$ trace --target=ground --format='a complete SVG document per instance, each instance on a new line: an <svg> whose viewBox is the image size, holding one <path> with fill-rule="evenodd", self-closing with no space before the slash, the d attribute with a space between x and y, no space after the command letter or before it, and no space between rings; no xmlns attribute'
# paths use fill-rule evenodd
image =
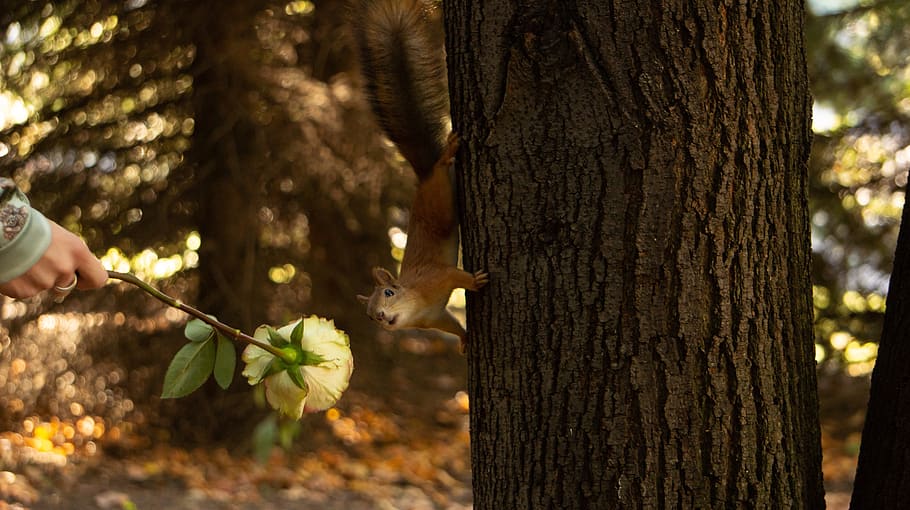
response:
<svg viewBox="0 0 910 510"><path fill-rule="evenodd" d="M348 391L339 407L326 413L305 416L305 436L289 451L275 449L264 463L253 459L246 448L227 445L212 447L177 446L164 442L133 449L123 436L119 441L99 441L95 450L80 449L68 455L42 448L35 437L8 432L0 435L0 470L0 509L64 509L227 509L316 508L331 510L456 510L472 508L467 396L464 392L464 361L451 346L432 341L414 344L415 340L405 338L410 350L423 351L423 356L403 355L390 376L401 395L381 401L362 389ZM820 371L822 430L828 508L835 510L848 507L868 386L868 377L849 377L839 370ZM439 363L452 368L450 373L440 373Z"/></svg>

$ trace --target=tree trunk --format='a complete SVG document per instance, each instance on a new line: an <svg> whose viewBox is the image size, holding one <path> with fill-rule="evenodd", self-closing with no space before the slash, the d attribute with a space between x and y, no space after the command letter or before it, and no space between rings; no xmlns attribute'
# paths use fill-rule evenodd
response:
<svg viewBox="0 0 910 510"><path fill-rule="evenodd" d="M195 193L198 198L199 231L202 239L199 288L202 308L234 326L249 332L263 321L269 288L263 282L267 270L258 256L260 225L258 214L266 200L265 189L270 164L264 126L257 124L250 98L259 88L256 82L257 46L253 20L261 6L255 2L223 2L208 0L187 4L187 18L192 23L196 55L193 67L195 138L190 154L198 173Z"/></svg>
<svg viewBox="0 0 910 510"><path fill-rule="evenodd" d="M888 294L883 329L876 362L872 376L869 402L863 434L851 505L851 509L906 508L907 495L910 490L910 381L907 376L910 359L910 271L910 207L905 206L894 261Z"/></svg>
<svg viewBox="0 0 910 510"><path fill-rule="evenodd" d="M247 332L264 322L272 288L266 278L267 270L259 240L261 230L260 211L266 201L266 184L273 166L266 142L269 127L258 124L252 98L261 88L257 78L257 43L254 20L262 6L255 2L200 0L178 4L175 19L181 20L195 48L192 67L193 137L182 171L195 173L186 179L193 184L184 194L196 200L194 213L202 243L198 271L198 295L193 304L228 324ZM188 397L164 403L166 416L193 416L193 420L177 420L169 426L178 442L196 445L206 441L234 441L246 434L265 412L254 404L245 385L238 385L239 377L235 377L234 392L223 392L212 380ZM229 421L232 427L214 426Z"/></svg>
<svg viewBox="0 0 910 510"><path fill-rule="evenodd" d="M663 1L646 10L615 2L490 2L447 3L446 18L454 128L464 139L459 162L466 268L489 270L492 283L470 300L468 359L475 508L820 508L824 507L813 343L806 186L810 107L802 33L803 5L799 2L741 2L729 7L704 0L683 3Z"/></svg>

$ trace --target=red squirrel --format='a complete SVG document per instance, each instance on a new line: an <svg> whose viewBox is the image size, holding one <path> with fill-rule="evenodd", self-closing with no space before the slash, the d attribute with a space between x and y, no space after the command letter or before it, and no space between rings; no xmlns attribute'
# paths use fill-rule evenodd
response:
<svg viewBox="0 0 910 510"><path fill-rule="evenodd" d="M436 329L458 336L464 350L465 330L446 308L451 292L458 287L476 292L488 282L489 276L484 270L471 273L457 268L458 242L458 223L450 168L458 148L458 136L452 132L443 143L448 127L448 95L441 37L433 22L434 8L428 0L359 0L355 17L352 22L368 99L383 130L414 169L419 181L410 214L407 243L398 278L385 268L373 268L375 287L370 296L359 295L358 299L367 305L367 314L385 329Z"/></svg>

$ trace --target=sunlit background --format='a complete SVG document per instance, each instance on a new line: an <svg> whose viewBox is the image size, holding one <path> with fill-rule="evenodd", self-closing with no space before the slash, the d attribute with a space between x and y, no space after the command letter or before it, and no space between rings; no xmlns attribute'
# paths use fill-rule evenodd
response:
<svg viewBox="0 0 910 510"><path fill-rule="evenodd" d="M262 497L243 490L261 483L274 487L278 498L307 500L334 490L354 491L356 501L387 502L393 508L468 508L470 495L463 365L453 345L437 338L376 333L352 298L370 287L368 267L401 260L412 178L389 144L380 138L360 96L342 2L277 1L77 0L40 2L15 0L0 15L0 174L12 177L45 214L82 236L110 270L130 271L231 324L250 330L260 322L282 323L303 313L325 314L363 341L353 343L358 363L351 392L333 410L300 426L275 422L241 387L225 395L207 387L183 402L162 402L156 397L167 361L177 348L184 318L120 283L56 303L49 298L0 304L0 497L27 504L60 502L61 494L90 491L77 475L104 463L118 463L128 480L151 487L168 475L212 500ZM910 5L903 0L811 0L806 37L814 98L810 193L816 345L822 403L826 483L831 494L849 493L871 370L875 360L910 159ZM218 448L245 440L254 429L263 444L292 442L308 454L286 457L277 449L265 466ZM45 487L35 471L59 477ZM236 474L229 466L240 466L258 482ZM453 297L454 306L463 306L463 293Z"/></svg>

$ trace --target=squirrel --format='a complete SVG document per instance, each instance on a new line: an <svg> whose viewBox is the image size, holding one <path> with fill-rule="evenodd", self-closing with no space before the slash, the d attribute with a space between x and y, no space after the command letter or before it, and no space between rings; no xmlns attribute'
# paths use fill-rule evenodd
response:
<svg viewBox="0 0 910 510"><path fill-rule="evenodd" d="M408 238L398 278L384 268L374 267L372 273L376 286L370 296L357 295L359 301L367 305L367 314L387 330L410 329L434 329L455 335L460 339L462 352L465 347L465 329L445 308L451 293L456 287L477 291L489 281L486 271L468 272L457 267L459 234L453 184L450 171L460 141L454 132L443 142L448 126L448 90L442 39L432 19L436 10L429 0L359 0L352 24L368 99L381 127L413 168L418 178L418 184L409 219Z"/></svg>

